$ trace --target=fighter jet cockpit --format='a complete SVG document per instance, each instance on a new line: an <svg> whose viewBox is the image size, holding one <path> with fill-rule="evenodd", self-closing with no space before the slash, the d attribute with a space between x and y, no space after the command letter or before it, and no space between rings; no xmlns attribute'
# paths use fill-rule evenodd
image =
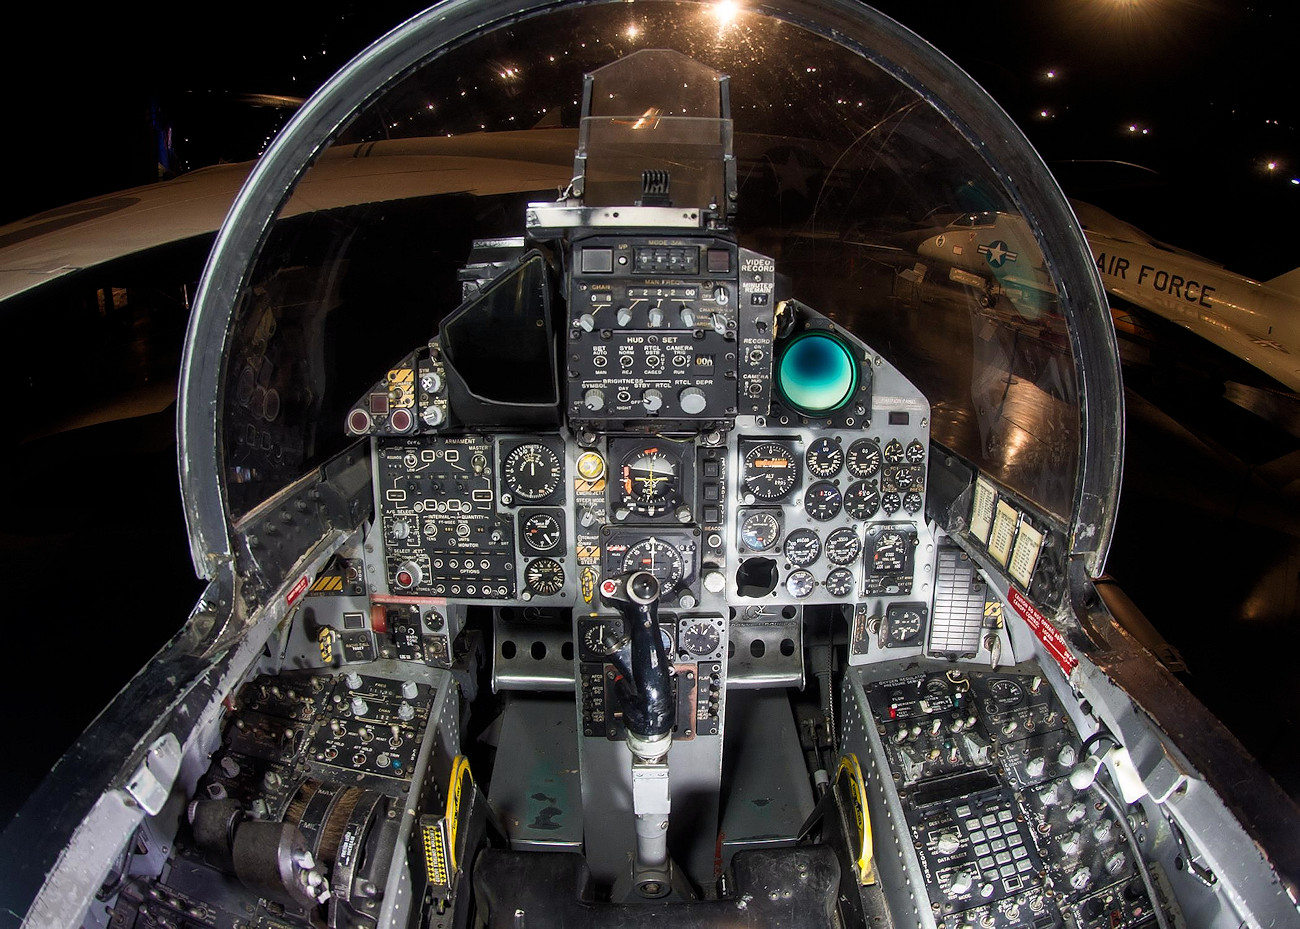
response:
<svg viewBox="0 0 1300 929"><path fill-rule="evenodd" d="M1064 197L1008 117L938 51L875 11L833 0L745 3L455 3L440 4L379 40L315 95L264 154L217 239L190 322L180 404L180 474L195 568L211 584L178 635L129 686L51 776L49 818L24 821L25 924L123 929L633 926L1217 927L1297 925L1294 836L1267 814L1271 783L1176 681L1115 622L1099 587L1120 487L1123 409L1115 338L1094 264ZM996 217L1006 239L979 245L961 217Z"/></svg>

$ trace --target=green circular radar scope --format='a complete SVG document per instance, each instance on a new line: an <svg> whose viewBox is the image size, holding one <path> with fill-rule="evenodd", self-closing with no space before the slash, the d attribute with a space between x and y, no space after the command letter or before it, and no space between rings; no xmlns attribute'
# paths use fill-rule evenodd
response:
<svg viewBox="0 0 1300 929"><path fill-rule="evenodd" d="M799 412L815 416L826 415L844 406L857 390L859 377L858 364L849 347L843 340L826 331L810 331L798 335L787 344L778 361L777 388L782 398Z"/></svg>

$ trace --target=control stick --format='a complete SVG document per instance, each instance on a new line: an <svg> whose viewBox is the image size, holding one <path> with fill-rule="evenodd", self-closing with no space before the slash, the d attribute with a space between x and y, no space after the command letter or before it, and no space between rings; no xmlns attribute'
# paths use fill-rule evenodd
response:
<svg viewBox="0 0 1300 929"><path fill-rule="evenodd" d="M601 586L602 599L619 611L623 619L624 635L620 640L606 643L608 660L618 671L615 687L622 705L629 746L637 757L649 760L665 755L676 720L676 705L672 693L670 664L664 648L658 620L659 582L650 572L641 571L606 579Z"/></svg>
<svg viewBox="0 0 1300 929"><path fill-rule="evenodd" d="M635 890L645 898L665 897L673 888L673 874L667 851L668 816L670 809L669 772L667 757L676 720L676 703L672 688L671 669L658 623L659 582L651 573L640 571L605 579L600 588L603 601L617 609L623 619L624 635L606 642L606 656L617 672L614 687L622 705L627 744L632 754L632 788L633 810L636 820L636 858L632 877Z"/></svg>

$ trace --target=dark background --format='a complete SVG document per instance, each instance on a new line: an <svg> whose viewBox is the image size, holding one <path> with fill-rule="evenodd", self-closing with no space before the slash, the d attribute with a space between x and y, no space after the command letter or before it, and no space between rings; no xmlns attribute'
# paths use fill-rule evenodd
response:
<svg viewBox="0 0 1300 929"><path fill-rule="evenodd" d="M993 0L984 4L877 3L949 55L982 85L1018 123L1071 195L1097 204L1165 241L1263 280L1300 266L1288 225L1300 202L1300 165L1293 71L1300 26L1300 5L1278 0L1243 5L1205 0ZM255 158L292 113L293 99L307 96L365 45L421 8L416 3L327 2L306 6L240 2L188 8L98 6L75 14L53 4L28 8L30 26L11 32L0 70L8 101L3 111L6 171L0 223L215 163ZM1189 662L1187 682L1294 796L1300 796L1300 775L1288 731L1300 722L1292 665L1300 628L1300 506L1288 482L1265 473L1290 447L1247 426L1230 439L1208 438L1186 416L1174 424L1165 407L1136 395L1129 384L1129 448L1110 570ZM55 443L20 467L5 467L8 530L0 530L0 554L26 592L10 622L41 629L49 653L10 655L11 666L41 662L56 679L58 725L31 732L22 761L8 765L0 806L2 825L43 773L139 666L178 628L200 589L190 566L176 478L173 412L132 422L86 461L84 438L73 453ZM54 567L23 538L32 526L66 535L65 558ZM25 490L52 477L85 502L59 511ZM93 606L102 595L119 600L102 618ZM7 702L28 699L9 686Z"/></svg>
<svg viewBox="0 0 1300 929"><path fill-rule="evenodd" d="M951 56L1004 107L1061 178L1068 194L1095 201L1157 237L1214 259L1246 275L1268 278L1298 265L1282 220L1300 204L1300 147L1297 143L1293 61L1300 32L1300 8L1286 0L1233 3L1216 0L992 0L986 3L928 4L895 1L876 5ZM54 4L30 8L31 27L15 33L0 68L9 99L4 116L10 174L0 206L0 224L81 199L159 179L159 139L170 131L176 171L255 157L291 110L250 101L250 95L307 96L365 45L422 8L418 3L327 1L309 6L239 2L190 9L105 5L72 15ZM1144 170L1079 166L1078 162L1126 162Z"/></svg>

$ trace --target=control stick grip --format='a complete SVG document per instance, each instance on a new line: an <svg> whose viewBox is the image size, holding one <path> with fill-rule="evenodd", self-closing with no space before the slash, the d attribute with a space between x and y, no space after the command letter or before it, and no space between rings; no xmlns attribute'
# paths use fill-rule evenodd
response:
<svg viewBox="0 0 1300 929"><path fill-rule="evenodd" d="M646 739L664 735L676 726L676 705L673 695L669 660L664 648L658 620L659 582L650 572L639 571L605 579L600 588L602 598L620 612L623 619L625 634L619 642L610 644L607 656L618 672L615 688L623 708L623 721L629 732Z"/></svg>

